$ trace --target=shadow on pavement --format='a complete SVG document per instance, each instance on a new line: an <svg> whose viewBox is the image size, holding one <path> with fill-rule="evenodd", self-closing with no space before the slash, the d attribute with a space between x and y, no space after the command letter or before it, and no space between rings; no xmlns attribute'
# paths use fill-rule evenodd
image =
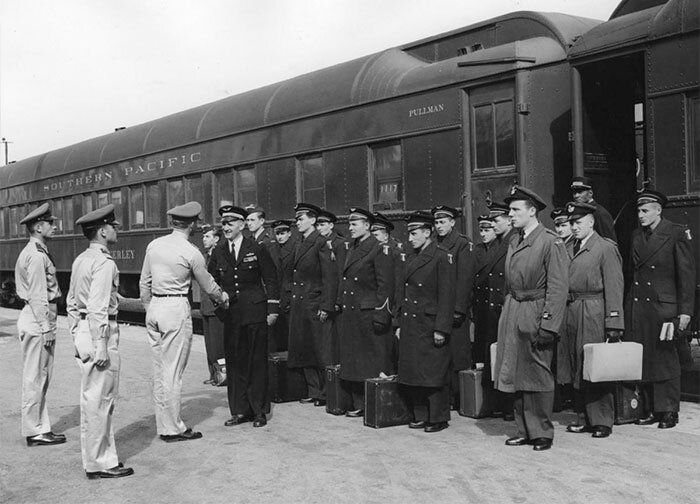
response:
<svg viewBox="0 0 700 504"><path fill-rule="evenodd" d="M61 433L66 431L72 428L80 426L80 405L74 405L69 412L63 414L57 419L52 421L53 427L55 432Z"/></svg>

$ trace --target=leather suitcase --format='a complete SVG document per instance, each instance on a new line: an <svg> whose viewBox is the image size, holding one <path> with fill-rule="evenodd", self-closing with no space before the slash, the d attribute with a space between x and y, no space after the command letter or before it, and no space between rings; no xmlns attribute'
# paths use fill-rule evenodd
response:
<svg viewBox="0 0 700 504"><path fill-rule="evenodd" d="M583 379L592 382L639 381L642 376L642 359L643 347L640 343L632 342L620 342L618 343L593 343L584 345Z"/></svg>
<svg viewBox="0 0 700 504"><path fill-rule="evenodd" d="M408 424L412 419L412 414L409 410L405 396L401 389L396 377L385 378L374 378L365 380L365 402L364 425L375 428L387 427Z"/></svg>
<svg viewBox="0 0 700 504"><path fill-rule="evenodd" d="M352 398L351 394L343 387L339 376L340 368L340 364L327 366L325 370L327 386L326 387L326 412L335 415L342 415L347 411L353 409Z"/></svg>
<svg viewBox="0 0 700 504"><path fill-rule="evenodd" d="M474 418L479 418L484 417L490 414L489 408L483 392L482 382L483 372L482 369L459 371L459 388L460 396L459 415Z"/></svg>
<svg viewBox="0 0 700 504"><path fill-rule="evenodd" d="M613 390L615 407L614 424L618 425L632 423L643 416L644 412L641 395L639 391L638 383L633 382L616 382Z"/></svg>
<svg viewBox="0 0 700 504"><path fill-rule="evenodd" d="M681 400L686 401L696 402L696 403L700 402L700 368L694 366L693 368L681 371Z"/></svg>
<svg viewBox="0 0 700 504"><path fill-rule="evenodd" d="M287 351L268 354L268 392L270 401L277 403L297 401L307 396L308 393L305 379L301 370L291 369L287 369Z"/></svg>

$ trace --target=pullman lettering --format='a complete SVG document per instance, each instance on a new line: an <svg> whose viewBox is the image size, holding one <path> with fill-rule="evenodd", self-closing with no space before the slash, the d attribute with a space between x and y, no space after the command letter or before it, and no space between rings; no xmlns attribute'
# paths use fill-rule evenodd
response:
<svg viewBox="0 0 700 504"><path fill-rule="evenodd" d="M444 111L444 104L436 104L409 110L409 118L414 117L431 114L438 113Z"/></svg>

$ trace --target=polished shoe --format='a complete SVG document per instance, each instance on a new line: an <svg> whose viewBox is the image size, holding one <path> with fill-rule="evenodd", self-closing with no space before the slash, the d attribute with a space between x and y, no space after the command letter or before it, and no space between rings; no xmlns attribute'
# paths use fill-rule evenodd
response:
<svg viewBox="0 0 700 504"><path fill-rule="evenodd" d="M26 439L27 445L30 447L34 446L51 445L62 444L66 442L65 436L60 434L56 435L51 432L46 433L28 437Z"/></svg>
<svg viewBox="0 0 700 504"><path fill-rule="evenodd" d="M553 440L548 438L537 438L533 440L529 443L533 445L533 450L538 451L542 451L547 450L551 448L553 444Z"/></svg>
<svg viewBox="0 0 700 504"><path fill-rule="evenodd" d="M355 418L359 417L363 417L364 413L364 409L359 409L357 410L346 411L345 415L347 417Z"/></svg>
<svg viewBox="0 0 700 504"><path fill-rule="evenodd" d="M504 416L504 413L500 411L494 410L496 411L492 411L490 415L491 418L500 418Z"/></svg>
<svg viewBox="0 0 700 504"><path fill-rule="evenodd" d="M250 415L237 415L225 421L224 425L228 427L229 426L239 425L240 424L252 421L253 417Z"/></svg>
<svg viewBox="0 0 700 504"><path fill-rule="evenodd" d="M566 431L572 433L586 433L593 432L593 429L588 425L575 424L571 424L567 426Z"/></svg>
<svg viewBox="0 0 700 504"><path fill-rule="evenodd" d="M441 431L449 427L449 423L446 421L442 421L444 422L430 423L426 424L424 428L424 432L428 433L432 433Z"/></svg>
<svg viewBox="0 0 700 504"><path fill-rule="evenodd" d="M636 426L637 425L650 425L655 423L659 420L658 419L654 413L651 413L645 417L639 419L635 421Z"/></svg>
<svg viewBox="0 0 700 504"><path fill-rule="evenodd" d="M408 425L409 429L422 429L426 426L426 422L424 421L413 421L415 422L410 422Z"/></svg>
<svg viewBox="0 0 700 504"><path fill-rule="evenodd" d="M508 439L507 439L505 443L508 446L521 446L530 444L530 442L527 438L519 437L513 437Z"/></svg>
<svg viewBox="0 0 700 504"><path fill-rule="evenodd" d="M311 397L306 397L308 398L303 398L298 401L303 404L307 404L314 403L315 401L315 399Z"/></svg>
<svg viewBox="0 0 700 504"><path fill-rule="evenodd" d="M594 438L605 438L610 436L612 432L612 428L607 426L597 425L599 426L594 426L592 430L593 431L592 436Z"/></svg>
<svg viewBox="0 0 700 504"><path fill-rule="evenodd" d="M314 406L319 407L326 406L327 402L325 399L316 399L314 402Z"/></svg>
<svg viewBox="0 0 700 504"><path fill-rule="evenodd" d="M253 423L253 427L262 427L268 424L267 423L267 422L265 414L261 414L263 415L256 416L254 421Z"/></svg>
<svg viewBox="0 0 700 504"><path fill-rule="evenodd" d="M187 430L179 434L173 435L160 435L161 440L168 442L175 442L193 440L198 439L203 437L201 432L193 431L190 427Z"/></svg>
<svg viewBox="0 0 700 504"><path fill-rule="evenodd" d="M514 414L510 413L504 413L503 416L503 420L506 421L514 421L515 419L515 418Z"/></svg>
<svg viewBox="0 0 700 504"><path fill-rule="evenodd" d="M678 413L670 412L665 412L659 422L658 428L663 429L667 429L672 428L676 426L678 422Z"/></svg>
<svg viewBox="0 0 700 504"><path fill-rule="evenodd" d="M123 464L120 463L119 465L112 468L101 471L91 472L86 472L87 479L115 478L118 478L128 476L134 474L134 470L131 468L123 467Z"/></svg>

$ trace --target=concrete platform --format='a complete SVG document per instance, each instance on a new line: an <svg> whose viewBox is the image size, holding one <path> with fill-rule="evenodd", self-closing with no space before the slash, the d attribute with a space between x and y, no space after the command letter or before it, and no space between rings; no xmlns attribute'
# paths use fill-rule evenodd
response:
<svg viewBox="0 0 700 504"><path fill-rule="evenodd" d="M203 338L196 336L185 376L183 419L205 435L201 440L168 444L157 439L152 399L150 349L144 328L124 325L121 329L122 370L120 396L115 413L116 441L121 460L136 470L134 476L117 480L87 480L82 469L79 436L79 376L65 317L60 318L54 374L47 401L55 432L66 433L68 443L53 447L27 447L20 433L20 392L21 358L14 324L18 311L0 308L0 503L205 503L209 502L246 503L545 503L696 503L700 494L700 404L682 402L680 425L666 432L653 426L615 426L612 437L600 440L563 431L574 415L570 413L555 414L555 443L552 450L539 453L527 447L505 447L504 439L515 434L514 424L497 419L476 420L453 415L449 430L434 434L412 431L403 426L377 430L362 426L362 420L328 415L321 408L293 403L275 405L267 428L254 429L251 424L228 428L222 424L229 417L224 389L201 384L207 376Z"/></svg>

